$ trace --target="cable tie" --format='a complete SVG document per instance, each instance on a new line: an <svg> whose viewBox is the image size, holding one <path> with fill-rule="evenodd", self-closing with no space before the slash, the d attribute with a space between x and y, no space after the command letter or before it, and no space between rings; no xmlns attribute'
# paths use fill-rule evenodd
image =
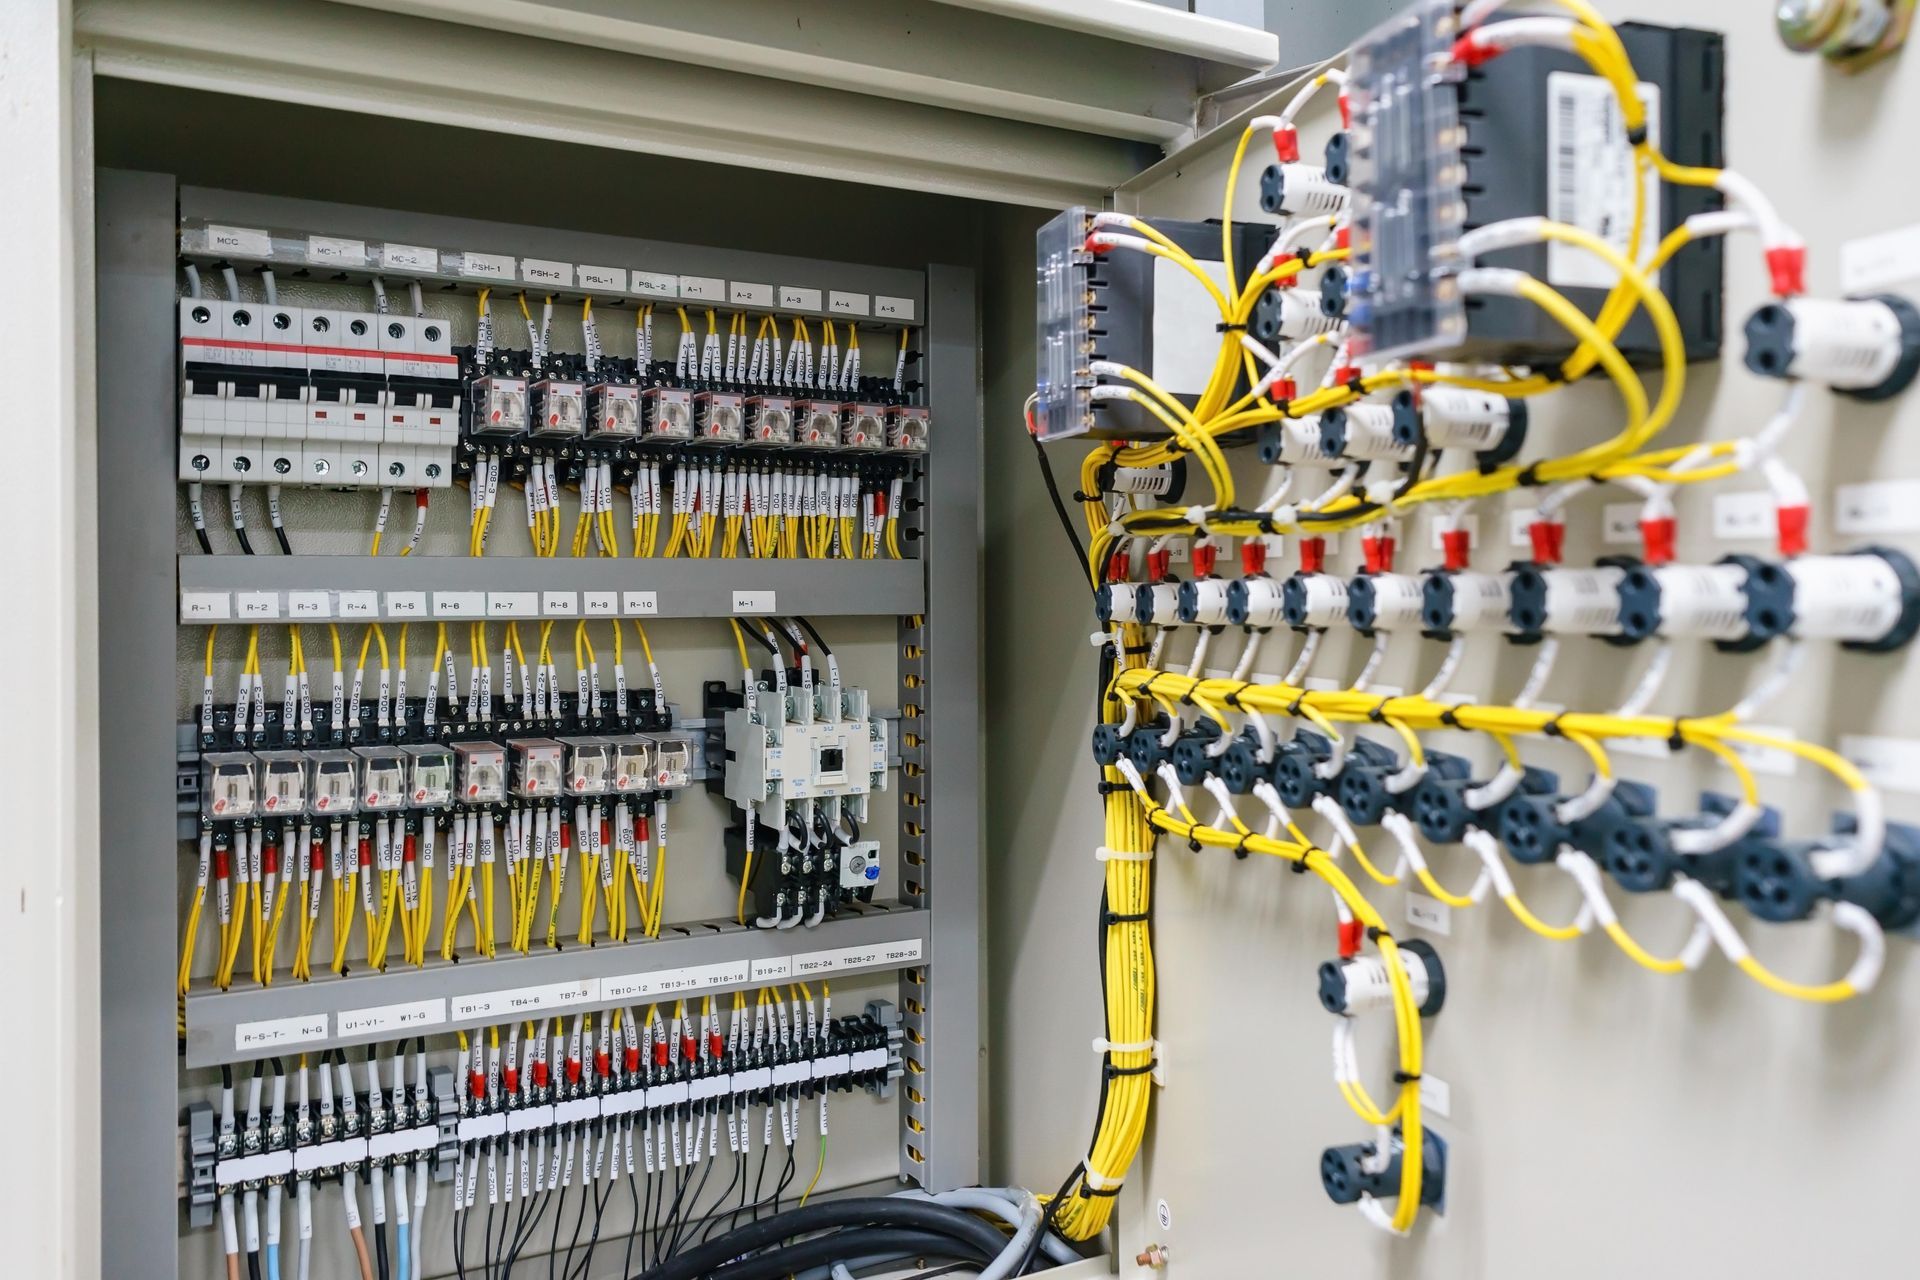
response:
<svg viewBox="0 0 1920 1280"><path fill-rule="evenodd" d="M1103 1075L1108 1079L1126 1076L1146 1075L1157 1072L1159 1067L1157 1059L1136 1067L1126 1068L1119 1067L1109 1064L1103 1067Z"/></svg>
<svg viewBox="0 0 1920 1280"><path fill-rule="evenodd" d="M1109 782L1102 780L1097 785L1098 793L1103 796L1128 792L1132 789L1126 782Z"/></svg>
<svg viewBox="0 0 1920 1280"><path fill-rule="evenodd" d="M1456 713L1459 708L1468 704L1459 704L1444 708L1439 716L1440 723L1448 727L1456 728L1460 726Z"/></svg>
<svg viewBox="0 0 1920 1280"><path fill-rule="evenodd" d="M1244 861L1249 855L1248 843L1253 837L1253 833L1250 831L1243 833L1235 845L1233 851L1236 858Z"/></svg>
<svg viewBox="0 0 1920 1280"><path fill-rule="evenodd" d="M1214 329L1220 333L1238 332L1245 333L1248 327L1244 322L1239 323L1217 322Z"/></svg>
<svg viewBox="0 0 1920 1280"><path fill-rule="evenodd" d="M1290 703L1287 709L1287 714L1293 718L1298 718L1304 698L1304 691Z"/></svg>
<svg viewBox="0 0 1920 1280"><path fill-rule="evenodd" d="M1546 736L1556 738L1564 737L1564 731L1560 725L1560 721L1565 713L1564 712L1555 716L1542 727L1542 733Z"/></svg>
<svg viewBox="0 0 1920 1280"><path fill-rule="evenodd" d="M1515 479L1517 487L1526 488L1533 487L1546 483L1538 475L1540 463L1536 461L1520 471Z"/></svg>
<svg viewBox="0 0 1920 1280"><path fill-rule="evenodd" d="M1197 854L1201 851L1203 847L1200 841L1192 834L1191 829L1188 838L1188 846L1190 851Z"/></svg>
<svg viewBox="0 0 1920 1280"><path fill-rule="evenodd" d="M1150 921L1152 912L1143 912L1131 914L1121 914L1108 911L1103 913L1103 926L1110 928L1121 924L1142 923Z"/></svg>
<svg viewBox="0 0 1920 1280"><path fill-rule="evenodd" d="M1115 1053L1158 1052L1161 1046L1157 1038L1137 1042L1119 1043L1112 1042L1103 1037L1092 1039L1092 1046L1095 1052L1104 1054Z"/></svg>
<svg viewBox="0 0 1920 1280"><path fill-rule="evenodd" d="M1129 656L1144 656L1150 654L1152 650L1151 645L1139 645L1137 646L1127 646L1122 649L1123 654Z"/></svg>
<svg viewBox="0 0 1920 1280"><path fill-rule="evenodd" d="M1142 863L1151 861L1153 854L1151 850L1139 851L1117 851L1101 845L1095 849L1096 860L1103 862L1137 862Z"/></svg>
<svg viewBox="0 0 1920 1280"><path fill-rule="evenodd" d="M1367 936L1371 941L1378 942L1382 939L1393 940L1393 935L1385 928L1373 926L1369 926L1366 931Z"/></svg>
<svg viewBox="0 0 1920 1280"><path fill-rule="evenodd" d="M1666 745L1671 752L1678 752L1684 749L1686 744L1683 734L1683 729L1686 722L1685 718L1674 718L1672 731L1666 741Z"/></svg>
<svg viewBox="0 0 1920 1280"><path fill-rule="evenodd" d="M1648 129L1644 120L1642 123L1626 131L1626 138L1630 145L1637 148L1648 141Z"/></svg>
<svg viewBox="0 0 1920 1280"><path fill-rule="evenodd" d="M1385 706L1396 699L1392 696L1385 697L1368 712L1368 718L1372 723L1380 724L1386 721Z"/></svg>
<svg viewBox="0 0 1920 1280"><path fill-rule="evenodd" d="M1400 1085L1419 1082L1422 1078L1421 1073L1411 1073L1396 1069L1392 1077L1395 1084Z"/></svg>

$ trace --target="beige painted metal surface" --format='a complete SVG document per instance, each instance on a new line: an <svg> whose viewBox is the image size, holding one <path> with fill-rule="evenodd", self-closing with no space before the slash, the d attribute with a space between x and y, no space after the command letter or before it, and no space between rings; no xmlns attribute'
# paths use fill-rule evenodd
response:
<svg viewBox="0 0 1920 1280"><path fill-rule="evenodd" d="M1156 867L1160 1022L1171 1075L1121 1206L1120 1275L1201 1278L1253 1275L1592 1280L1628 1275L1773 1277L1905 1269L1903 1165L1920 1117L1920 961L1913 941L1895 938L1879 990L1839 1009L1790 1004L1757 988L1716 956L1691 978L1645 974L1599 937L1558 945L1528 935L1497 906L1453 912L1449 938L1407 926L1404 891L1368 888L1391 922L1441 948L1452 987L1446 1012L1429 1026L1428 1071L1451 1086L1450 1114L1429 1121L1455 1145L1447 1214L1397 1242L1326 1201L1316 1171L1322 1146L1369 1139L1331 1086L1328 1018L1314 998L1314 967L1334 949L1327 892L1282 868L1167 842ZM1087 741L1094 699L1089 610L1017 422L1021 378L990 375L990 708L997 1177L1040 1184L1059 1180L1089 1137L1095 1083L1097 846L1102 836ZM1723 25L1728 31L1728 159L1770 192L1812 243L1812 291L1836 296L1841 242L1920 221L1920 188L1905 158L1920 87L1911 52L1856 79L1781 48L1764 5L1602 3L1607 16ZM1815 492L1814 550L1855 544L1832 530L1834 485L1920 473L1920 398L1868 407L1816 392L1785 453ZM1847 732L1916 737L1920 657L1843 654L1815 644L1795 686L1757 719L1830 744ZM1757 248L1747 239L1729 247L1727 364L1694 368L1673 440L1752 433L1780 401L1780 388L1743 370L1739 326L1764 294ZM1226 152L1218 145L1175 156L1135 194L1144 213L1217 217ZM1545 700L1590 708L1617 704L1643 661L1583 640L1568 643ZM1683 644L1655 712L1693 712L1730 706L1759 669ZM1823 980L1850 964L1852 946L1819 926L1763 927L1735 914L1764 960L1794 977ZM1596 385L1539 406L1534 440L1572 445L1598 439L1618 422L1613 393ZM1819 833L1843 794L1804 769L1760 780L1794 833ZM1680 498L1681 559L1696 562L1768 545L1713 538L1712 493L1759 488L1751 477ZM1725 771L1663 756L1617 756L1622 774L1660 783L1672 809L1730 780ZM1454 688L1471 696L1512 698L1532 655L1478 640ZM1688 929L1684 908L1613 891L1627 924L1656 948L1676 946ZM1569 521L1569 562L1623 549L1599 544L1600 509L1620 493L1577 499ZM1381 682L1412 687L1434 672L1441 646L1396 640ZM1519 497L1482 504L1478 565L1495 568L1526 552L1507 543L1504 513ZM1571 913L1572 888L1550 871L1520 869L1521 888L1549 919ZM1384 1088L1390 1030L1374 1020L1360 1027L1363 1059ZM1351 645L1327 649L1312 674L1351 680L1365 654ZM1405 531L1403 565L1437 561L1425 517ZM1457 890L1473 878L1463 854L1440 851L1434 871ZM1237 217L1257 216L1258 145L1242 179ZM1171 1265L1151 1274L1130 1263L1149 1240L1170 1245ZM1012 259L1029 224L1010 216L990 246ZM1888 793L1891 819L1920 819L1920 798ZM1278 638L1259 670L1283 671L1297 641ZM1565 753L1528 747L1527 758L1579 775ZM989 325L1017 325L1027 304L1005 297ZM1307 128L1309 157L1329 127L1330 99ZM1075 487L1077 452L1052 457L1066 491ZM1345 573L1359 562L1354 538L1329 563ZM1024 328L998 355L1025 361ZM1914 550L1909 533L1878 539Z"/></svg>

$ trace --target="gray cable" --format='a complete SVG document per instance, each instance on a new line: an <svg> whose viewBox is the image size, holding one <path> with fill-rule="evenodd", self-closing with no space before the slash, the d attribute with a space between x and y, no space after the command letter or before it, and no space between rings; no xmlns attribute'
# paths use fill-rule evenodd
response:
<svg viewBox="0 0 1920 1280"><path fill-rule="evenodd" d="M1026 1224L1029 1205L1033 1211L1036 1228L1039 1218L1037 1202L1022 1188L965 1188L933 1194L917 1190L897 1193L900 1198L922 1199L951 1207L970 1209L989 1214L1017 1230ZM1081 1256L1055 1235L1049 1233L1041 1240L1041 1248L1049 1258L1062 1265L1082 1261ZM1021 1242L1022 1251L1031 1239L1030 1231Z"/></svg>

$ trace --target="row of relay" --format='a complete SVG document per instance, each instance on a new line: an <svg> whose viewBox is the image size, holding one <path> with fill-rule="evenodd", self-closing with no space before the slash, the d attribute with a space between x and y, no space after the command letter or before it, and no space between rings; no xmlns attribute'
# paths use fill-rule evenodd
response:
<svg viewBox="0 0 1920 1280"><path fill-rule="evenodd" d="M484 805L572 796L661 793L688 786L702 745L691 733L657 733L601 737L536 738L358 747L347 749L207 752L200 757L199 783L202 818L210 823L317 815L339 818L358 813Z"/></svg>
<svg viewBox="0 0 1920 1280"><path fill-rule="evenodd" d="M620 445L653 441L925 453L929 446L930 414L925 407L899 403L878 385L868 385L860 397L742 382L718 383L676 379L670 364L653 365L643 373L634 360L604 356L596 362L562 353L536 363L527 352L501 349L482 360L469 348L458 352L469 387L467 433L473 440L490 442L526 438L530 443Z"/></svg>

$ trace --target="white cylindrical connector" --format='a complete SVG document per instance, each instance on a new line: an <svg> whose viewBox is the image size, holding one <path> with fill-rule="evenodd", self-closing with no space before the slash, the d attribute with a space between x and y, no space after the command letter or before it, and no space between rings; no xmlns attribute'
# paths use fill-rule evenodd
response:
<svg viewBox="0 0 1920 1280"><path fill-rule="evenodd" d="M1262 449L1262 460L1271 465L1327 464L1334 460L1324 443L1321 415L1315 414L1296 419L1284 419L1278 425L1278 430L1267 437L1272 446Z"/></svg>
<svg viewBox="0 0 1920 1280"><path fill-rule="evenodd" d="M1297 572L1287 579L1282 588L1285 622L1295 629L1320 630L1347 621L1349 604L1347 581L1331 573Z"/></svg>
<svg viewBox="0 0 1920 1280"><path fill-rule="evenodd" d="M1511 575L1467 571L1449 574L1430 574L1423 586L1424 596L1423 621L1429 630L1447 633L1492 629L1504 631L1508 629L1511 598Z"/></svg>
<svg viewBox="0 0 1920 1280"><path fill-rule="evenodd" d="M1263 183L1263 206L1267 212L1295 216L1339 215L1347 209L1350 197L1349 187L1331 181L1323 166L1304 163L1287 163L1274 166L1279 170Z"/></svg>
<svg viewBox="0 0 1920 1280"><path fill-rule="evenodd" d="M1744 640L1752 633L1746 569L1732 563L1700 566L1669 564L1647 570L1659 592L1653 606L1657 611L1659 634L1668 638L1736 642ZM1627 620L1631 625L1633 605L1629 603Z"/></svg>
<svg viewBox="0 0 1920 1280"><path fill-rule="evenodd" d="M1343 323L1341 316L1328 316L1322 309L1318 290L1297 288L1277 291L1279 302L1278 336L1288 341L1298 341L1331 332Z"/></svg>
<svg viewBox="0 0 1920 1280"><path fill-rule="evenodd" d="M1459 387L1432 385L1422 390L1420 398L1421 419L1430 449L1458 448L1481 452L1493 449L1503 442L1511 423L1511 402L1503 396Z"/></svg>
<svg viewBox="0 0 1920 1280"><path fill-rule="evenodd" d="M1178 622L1179 583L1158 583L1137 588L1135 594L1135 620L1143 625L1171 626Z"/></svg>
<svg viewBox="0 0 1920 1280"><path fill-rule="evenodd" d="M1410 575L1393 573L1364 574L1348 582L1348 614L1353 626L1364 631L1390 632L1419 629L1422 625L1422 587L1420 578Z"/></svg>
<svg viewBox="0 0 1920 1280"><path fill-rule="evenodd" d="M1171 491L1174 477L1171 466L1149 467L1115 467L1101 476L1101 487L1105 492L1112 493L1164 496Z"/></svg>
<svg viewBox="0 0 1920 1280"><path fill-rule="evenodd" d="M1787 562L1785 567L1794 584L1792 635L1802 639L1828 639L1868 646L1881 645L1897 634L1914 607L1911 592L1889 555L1872 551L1851 555L1809 555Z"/></svg>
<svg viewBox="0 0 1920 1280"><path fill-rule="evenodd" d="M1894 394L1910 384L1920 366L1920 311L1904 299L1892 295L1848 300L1795 298L1763 305L1745 325L1748 367L1761 375L1813 381L1863 398L1876 399Z"/></svg>
<svg viewBox="0 0 1920 1280"><path fill-rule="evenodd" d="M1199 579L1182 584L1179 589L1178 618L1183 623L1212 627L1225 625L1229 621L1228 598L1228 581L1212 577Z"/></svg>
<svg viewBox="0 0 1920 1280"><path fill-rule="evenodd" d="M1239 579L1229 585L1228 604L1228 617L1234 624L1262 628L1282 625L1285 619L1284 595L1281 583L1268 576L1251 576Z"/></svg>
<svg viewBox="0 0 1920 1280"><path fill-rule="evenodd" d="M1565 635L1612 636L1621 634L1622 599L1620 585L1626 571L1619 566L1601 565L1588 568L1557 567L1517 571L1511 590L1513 623L1520 632Z"/></svg>
<svg viewBox="0 0 1920 1280"><path fill-rule="evenodd" d="M1327 443L1337 445L1339 456L1350 460L1403 461L1412 457L1416 450L1416 444L1396 441L1394 430L1394 411L1391 405L1361 403L1328 412Z"/></svg>
<svg viewBox="0 0 1920 1280"><path fill-rule="evenodd" d="M1335 1014L1350 1017L1392 1007L1393 989L1385 962L1372 954L1323 964L1320 971L1320 996L1324 1007ZM1436 994L1434 976L1439 964L1423 944L1401 945L1397 953L1399 963L1408 982L1414 1003L1424 1017L1438 1012Z"/></svg>

